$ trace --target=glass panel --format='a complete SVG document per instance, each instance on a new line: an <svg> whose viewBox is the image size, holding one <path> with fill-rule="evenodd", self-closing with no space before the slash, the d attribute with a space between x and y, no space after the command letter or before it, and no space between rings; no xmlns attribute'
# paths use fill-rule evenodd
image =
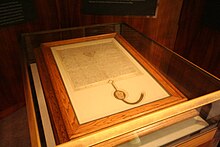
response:
<svg viewBox="0 0 220 147"><path fill-rule="evenodd" d="M150 64L172 83L176 87L190 100L192 100L198 97L220 90L220 79L213 76L207 72L178 55L171 50L165 47L150 39L146 36L140 33L126 24L101 24L103 25L98 25L79 27L63 29L55 30L44 31L40 32L28 33L22 35L23 43L23 47L25 50L26 56L28 60L28 64L35 62L34 54L32 49L40 47L41 43L53 41L63 40L81 37L88 36L117 32L133 46ZM176 125L179 125L181 131L181 127L185 129L181 124L197 124L198 128L193 131L192 129L188 132L180 136L168 141L164 141L162 145L171 145L187 139L192 136L196 136L205 131L210 130L218 125L220 118L220 101L218 101L196 108L196 110L198 113L196 117L192 117L174 124L173 125L176 129ZM136 138L126 143L132 146L140 146L146 144L147 139L146 134L143 135L137 134ZM170 132L172 135L172 128L170 131L169 129L172 125L159 130L159 131L164 130L166 137ZM159 137L153 139L151 135L150 140L153 141ZM126 144L121 144L122 147Z"/></svg>
<svg viewBox="0 0 220 147"><path fill-rule="evenodd" d="M220 90L220 80L216 78L215 78L211 75L185 59L175 53L169 49L163 46L141 34L130 27L126 25L122 25L121 30L121 35L141 53L147 60L169 80L188 98L190 99L219 90Z"/></svg>
<svg viewBox="0 0 220 147"><path fill-rule="evenodd" d="M119 145L117 146L122 147L128 146L131 147L140 147L149 146L153 147L162 146L174 146L187 140L193 137L196 137L209 130L211 130L216 127L219 122L220 116L220 101L217 101L198 108L195 110L198 111L199 115L194 117L190 118L184 120L163 128L159 130L152 133L150 133L146 135L141 135L137 134L136 137L131 140L126 142ZM217 141L219 136L215 136L213 140L214 144L216 139Z"/></svg>
<svg viewBox="0 0 220 147"><path fill-rule="evenodd" d="M98 25L79 27L68 28L64 29L52 30L38 32L28 33L22 34L22 43L23 47L27 50L25 50L29 64L35 62L33 51L34 48L36 48L40 47L41 42L42 43L54 41L70 39L82 37L87 36L98 35L102 34L118 32L118 30L120 30L119 24L107 24L103 25Z"/></svg>

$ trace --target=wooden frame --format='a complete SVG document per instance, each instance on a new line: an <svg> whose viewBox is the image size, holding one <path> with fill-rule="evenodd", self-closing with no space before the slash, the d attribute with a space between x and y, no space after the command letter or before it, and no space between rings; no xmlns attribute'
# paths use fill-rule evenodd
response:
<svg viewBox="0 0 220 147"><path fill-rule="evenodd" d="M86 135L93 134L96 132L102 132L103 129L116 125L118 126L121 123L130 121L156 111L187 100L181 92L177 89L165 78L142 57L123 37L115 33L111 33L113 34L108 34L74 39L62 41L51 42L42 44L41 49L35 49L36 59L37 63L45 95L45 96L52 122L53 129L55 133L55 137L57 144L63 143ZM82 124L80 124L78 120L67 91L56 62L51 49L52 47L75 43L84 42L95 40L105 39L106 38L114 38L136 59L156 80L170 95L169 97L150 103L146 104L121 112L111 115L92 121ZM126 132L125 128L121 127L121 132ZM130 127L136 128L136 125ZM116 132L120 134L120 130Z"/></svg>

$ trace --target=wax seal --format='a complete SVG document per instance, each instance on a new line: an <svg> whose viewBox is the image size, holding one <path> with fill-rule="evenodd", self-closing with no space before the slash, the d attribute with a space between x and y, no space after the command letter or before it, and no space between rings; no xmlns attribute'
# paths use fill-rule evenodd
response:
<svg viewBox="0 0 220 147"><path fill-rule="evenodd" d="M131 104L131 105L139 103L139 102L143 99L144 95L142 92L138 100L134 102L129 102L125 100L126 96L125 92L121 90L118 90L118 89L115 85L113 80L109 80L108 83L110 83L113 87L115 89L114 93L114 97L120 100L121 100L127 104Z"/></svg>

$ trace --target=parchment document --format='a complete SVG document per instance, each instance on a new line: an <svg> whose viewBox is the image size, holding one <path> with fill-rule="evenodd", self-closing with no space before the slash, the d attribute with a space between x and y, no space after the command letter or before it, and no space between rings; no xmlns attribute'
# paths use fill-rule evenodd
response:
<svg viewBox="0 0 220 147"><path fill-rule="evenodd" d="M73 83L75 90L99 84L106 84L108 80L113 79L115 80L127 78L133 76L140 74L140 71L136 67L122 51L118 48L117 44L114 41L108 42L86 46L81 46L67 49L63 50L56 50L62 62L65 69L68 73L70 78Z"/></svg>
<svg viewBox="0 0 220 147"><path fill-rule="evenodd" d="M51 49L58 67L72 104L78 120L80 124L86 123L94 120L130 109L168 97L169 93L156 81L146 69L141 66L138 62L115 38L108 38L106 39L102 39L82 42L51 47ZM137 101L142 94L144 96L140 103L133 105L126 104L114 96L116 89L124 92L126 101L133 102ZM114 81L114 85L108 81Z"/></svg>

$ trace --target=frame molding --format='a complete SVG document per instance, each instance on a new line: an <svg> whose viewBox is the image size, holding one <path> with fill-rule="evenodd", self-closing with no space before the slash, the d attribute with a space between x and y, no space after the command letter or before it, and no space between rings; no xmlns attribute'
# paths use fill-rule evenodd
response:
<svg viewBox="0 0 220 147"><path fill-rule="evenodd" d="M118 127L120 124L125 122L128 123L132 120L140 119L148 114L167 107L183 102L187 100L184 95L154 68L150 64L144 57L137 52L135 48L130 45L123 37L116 33L110 33L112 34L107 34L74 39L44 43L41 45L41 49L39 48L35 50L36 59L46 100L49 109L49 113L51 117L52 123L57 144L63 143L78 138L99 132L101 132L107 128L111 127L115 125ZM158 101L147 104L125 111L112 115L96 120L80 125L77 119L73 108L68 95L64 84L55 60L51 50L51 47L87 41L94 40L104 39L105 38L114 38L136 59L168 92L171 96ZM120 128L120 131L115 131L119 134L122 132L127 132L127 130L133 129L138 127L139 123L128 126L131 128L124 127Z"/></svg>

